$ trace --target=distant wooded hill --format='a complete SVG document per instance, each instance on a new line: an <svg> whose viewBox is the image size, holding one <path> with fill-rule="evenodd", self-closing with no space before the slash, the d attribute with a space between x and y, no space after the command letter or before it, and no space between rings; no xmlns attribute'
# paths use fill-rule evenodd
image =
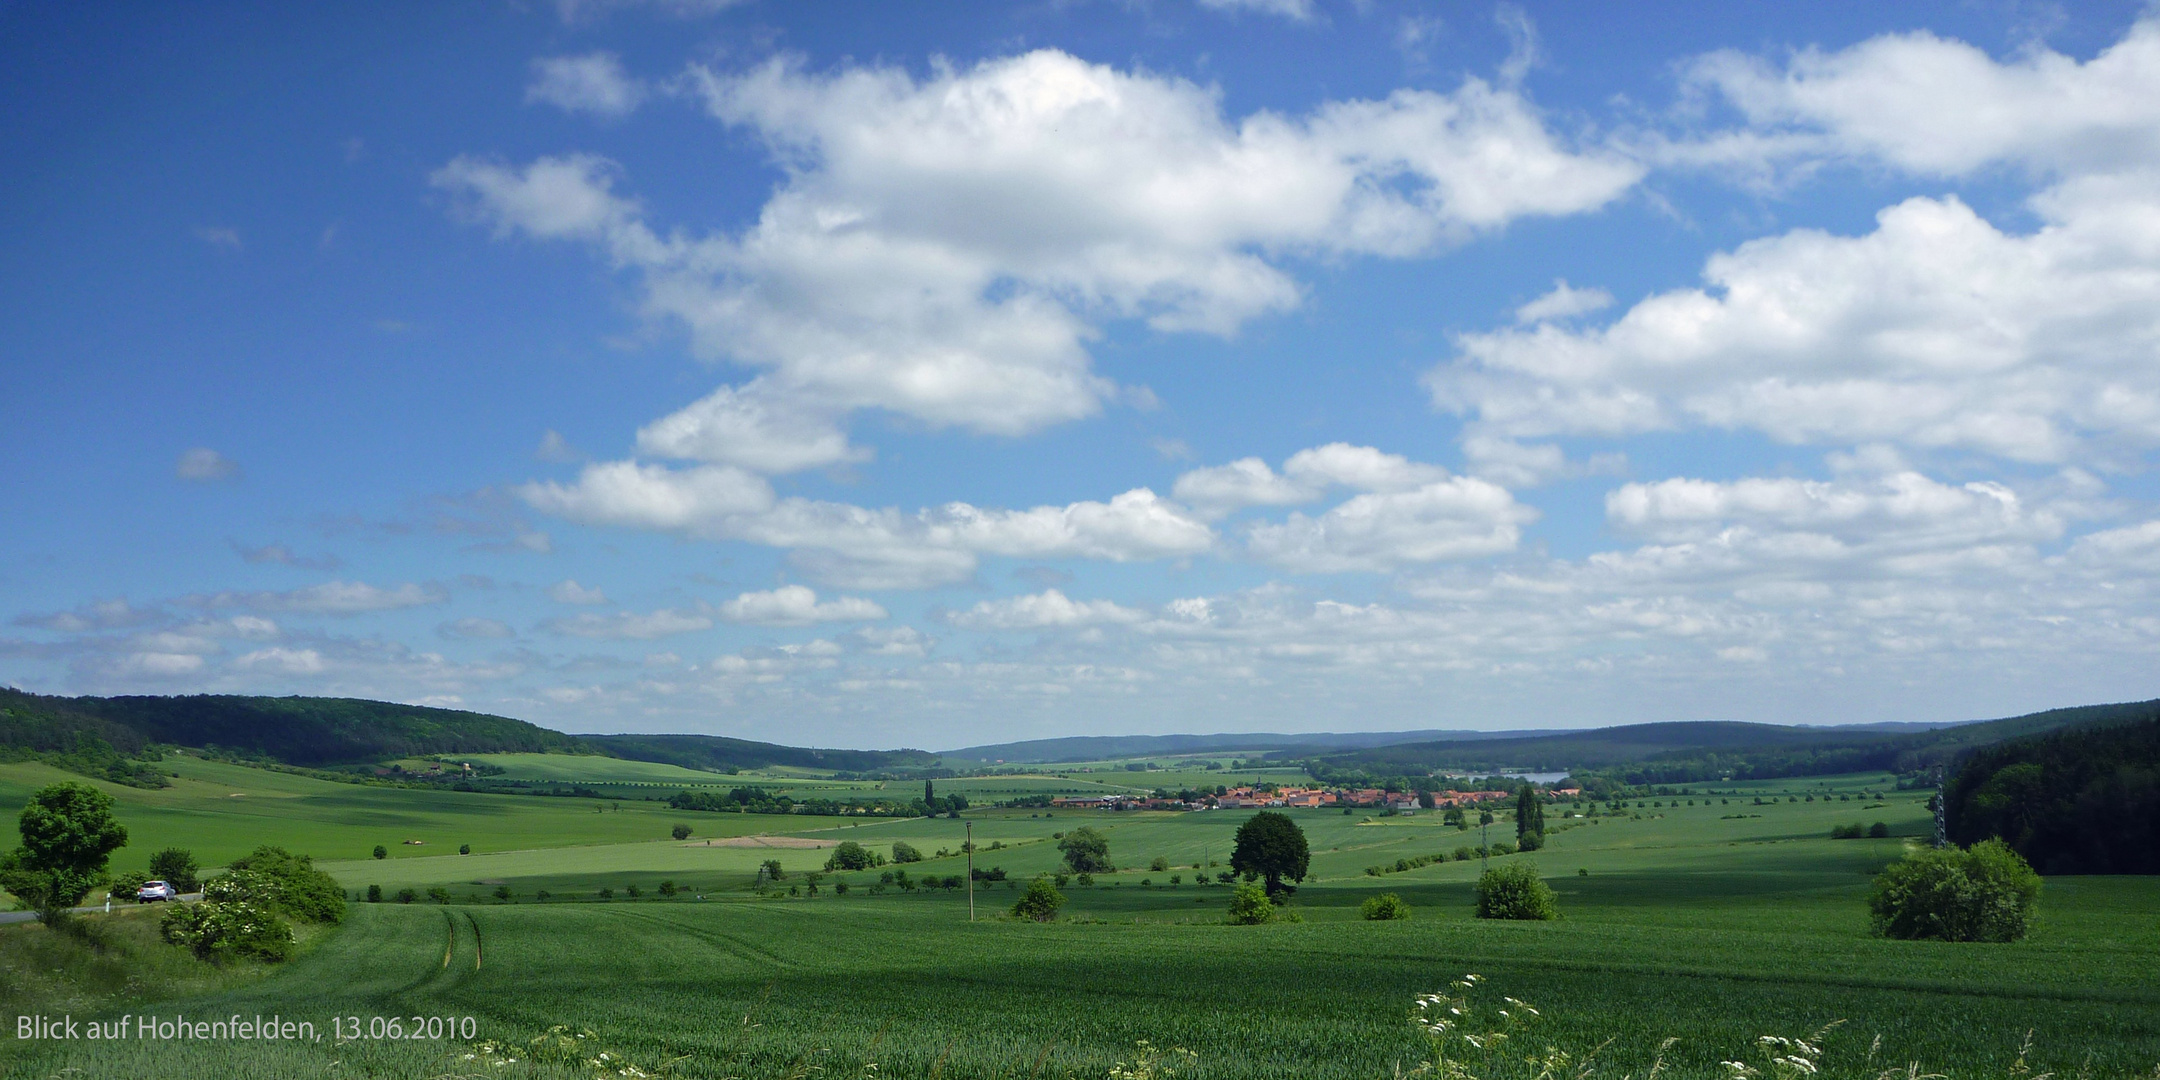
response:
<svg viewBox="0 0 2160 1080"><path fill-rule="evenodd" d="M917 750L872 751L801 748L717 736L697 735L592 735L579 737L586 745L602 753L631 760L658 762L700 769L759 768L771 765L855 772L928 768L939 764L940 756Z"/></svg>
<svg viewBox="0 0 2160 1080"><path fill-rule="evenodd" d="M1412 776L1447 770L1477 773L1509 768L1597 775L1630 785L1815 775L1878 769L1912 771L1948 765L1976 748L2031 735L2141 720L2160 711L2160 701L2060 709L2003 719L1935 728L1917 725L1817 728L1730 722L1673 722L1562 732L1400 732L1288 735L1257 734L1085 737L972 747L949 756L976 760L1047 761L1233 752L1306 762L1318 776ZM123 782L163 782L130 761L151 744L218 748L309 768L353 765L409 756L519 752L587 753L715 770L787 766L865 773L939 768L941 756L915 750L866 751L804 748L709 735L574 735L491 714L346 698L229 696L51 697L0 688L0 756L35 755Z"/></svg>
<svg viewBox="0 0 2160 1080"><path fill-rule="evenodd" d="M1821 775L1868 770L1914 771L1947 765L1974 748L2044 731L2116 722L2142 715L2160 701L2059 709L2007 718L1926 729L1884 730L1885 725L1819 728L1735 722L1679 722L1646 724L1510 738L1409 743L1314 757L1316 769L1386 775L1445 770L1476 772L1509 768L1603 775L1630 785Z"/></svg>
<svg viewBox="0 0 2160 1080"><path fill-rule="evenodd" d="M2160 874L2160 702L2147 702L2109 719L1980 748L1964 759L1943 790L1950 838L1964 845L1992 836L2002 838L2044 873Z"/></svg>
<svg viewBox="0 0 2160 1080"><path fill-rule="evenodd" d="M69 750L83 733L97 736L123 753L133 754L147 743L221 749L308 767L367 762L414 755L503 752L594 752L575 737L514 719L475 712L345 698L228 696L224 695L90 697L64 698L0 689L0 740L41 750Z"/></svg>
<svg viewBox="0 0 2160 1080"><path fill-rule="evenodd" d="M96 763L99 772L109 760L139 755L148 744L216 748L303 767L353 765L410 756L527 752L585 753L719 770L779 765L859 771L932 766L937 757L918 751L820 750L709 736L575 736L511 718L468 711L345 698L206 695L54 698L0 687L0 750L65 759L72 766Z"/></svg>
<svg viewBox="0 0 2160 1080"><path fill-rule="evenodd" d="M968 747L944 752L946 757L985 762L1044 763L1094 761L1162 755L1241 753L1280 753L1296 749L1345 750L1442 739L1473 740L1544 734L1536 731L1478 732L1431 729L1393 732L1284 734L1280 733L1242 733L1064 737Z"/></svg>

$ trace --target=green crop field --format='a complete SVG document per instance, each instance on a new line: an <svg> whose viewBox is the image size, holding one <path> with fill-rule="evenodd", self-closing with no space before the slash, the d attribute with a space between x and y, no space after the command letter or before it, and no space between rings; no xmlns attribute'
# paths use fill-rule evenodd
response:
<svg viewBox="0 0 2160 1080"><path fill-rule="evenodd" d="M2160 881L2135 878L2050 878L2037 932L2013 946L1899 942L1869 936L1864 901L1870 875L1930 830L1924 799L1877 775L1722 786L1720 794L1630 800L1622 816L1549 817L1550 846L1529 857L1559 893L1562 920L1540 924L1488 923L1469 918L1476 859L1392 871L1395 862L1480 842L1431 813L1293 811L1313 847L1312 872L1294 902L1301 924L1223 926L1230 889L1193 880L1221 872L1243 812L972 811L962 819L861 820L672 812L648 805L569 817L642 822L640 835L476 853L325 862L348 888L448 886L460 903L354 904L349 921L271 977L234 989L130 1007L133 1014L280 1015L316 1022L321 1044L25 1043L0 1051L7 1075L207 1075L262 1077L595 1075L591 1067L535 1066L530 1042L556 1024L593 1032L580 1054L611 1053L644 1072L690 1077L1103 1077L1143 1039L1199 1055L1185 1077L1384 1078L1417 1065L1426 1048L1408 1021L1412 998L1469 971L1487 977L1483 998L1520 997L1543 1014L1515 1035L1515 1052L1599 1047L1595 1076L1644 1076L1669 1036L1662 1076L1725 1077L1727 1059L1760 1060L1757 1035L1805 1035L1835 1020L1824 1072L1873 1080L1885 1068L2009 1079L2024 1033L2032 1031L2031 1070L2097 1077L2148 1075L2160 1061ZM997 918L1029 876L1058 866L1053 835L1085 824L1107 833L1119 871L1067 886L1066 921L1042 926ZM825 877L816 896L786 894L827 858L827 848L766 845L848 840L881 850L903 838L931 857L924 863ZM473 1016L471 1038L394 1042L330 1038L330 1016ZM565 800L356 788L445 813L507 800L502 820L554 824ZM972 926L965 891L872 889L890 869L921 877L962 873L970 827L978 866L1005 868L1010 881L982 885ZM1382 890L1401 894L1414 908L1407 923L1364 923L1357 904ZM172 812L153 792L130 792L120 816L134 830ZM1888 839L1829 840L1832 825L1889 824ZM302 778L279 777L297 808L327 796ZM758 862L777 857L788 878L751 890ZM678 819L697 830L688 843L652 839ZM512 889L513 903L479 902L497 882ZM324 810L324 836L355 826ZM687 888L673 899L653 895L661 879ZM1504 818L1491 839L1514 839Z"/></svg>
<svg viewBox="0 0 2160 1080"><path fill-rule="evenodd" d="M147 790L93 782L118 800L117 815L130 832L130 843L114 855L114 870L142 869L151 853L170 845L192 849L205 865L222 864L266 843L328 859L364 857L376 844L388 846L393 859L455 851L463 843L481 851L619 843L663 838L679 816L661 804L630 800L618 803L347 784L177 755L161 764L182 775L167 789ZM57 781L83 781L83 777L37 763L0 763L0 820L11 822L34 790ZM759 831L765 823L742 815L713 816L702 831L709 833Z"/></svg>

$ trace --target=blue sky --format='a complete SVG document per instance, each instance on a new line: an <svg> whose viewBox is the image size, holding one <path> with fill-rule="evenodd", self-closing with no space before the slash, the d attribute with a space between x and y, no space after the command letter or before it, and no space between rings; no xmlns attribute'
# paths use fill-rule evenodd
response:
<svg viewBox="0 0 2160 1080"><path fill-rule="evenodd" d="M794 743L930 747L1072 733L1560 726L1712 717L1802 723L1959 719L2150 695L2160 628L2160 15L2144 4L1744 4L1668 9L1278 0L929 5L568 1L341 7L0 5L1 468L14 512L0 538L0 681L46 693L322 693L481 708L576 731L703 731Z"/></svg>

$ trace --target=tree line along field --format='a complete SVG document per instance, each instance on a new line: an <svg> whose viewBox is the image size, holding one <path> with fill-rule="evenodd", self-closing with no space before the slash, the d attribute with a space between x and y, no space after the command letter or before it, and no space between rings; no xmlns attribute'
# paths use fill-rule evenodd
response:
<svg viewBox="0 0 2160 1080"><path fill-rule="evenodd" d="M519 753L462 755L457 759L499 768L502 779L587 787L634 798L686 789L723 789L755 786L800 800L816 798L836 799L905 798L920 790L920 780L841 780L821 771L778 767L723 773L661 763L583 755ZM1143 792L1166 783L1174 787L1197 780L1184 774L1136 773L1109 768L1097 776L1064 776L1036 769L1004 775L972 776L936 780L940 794L962 794L974 802L1007 801L1028 795L1077 796ZM414 760L398 763L418 772L434 762ZM1222 781L1216 773L1207 773L1209 786Z"/></svg>
<svg viewBox="0 0 2160 1080"><path fill-rule="evenodd" d="M1195 1077L1385 1077L1422 1059L1425 1048L1407 1021L1412 998L1469 971L1543 1011L1517 1045L1587 1050L1609 1038L1596 1075L1644 1075L1667 1036L1666 1074L1724 1077L1724 1059L1752 1056L1757 1035L1805 1035L1838 1018L1825 1071L1866 1077L1910 1061L1951 1076L2008 1075L2024 1031L2033 1030L2032 1070L2108 1077L2148 1073L2160 1060L2160 889L2152 878L2050 878L2034 935L2012 946L1889 941L1870 937L1864 900L1871 874L1933 830L1922 793L1890 791L1886 774L1717 786L1722 794L1630 799L1622 816L1570 818L1548 811L1548 848L1528 856L1560 895L1560 922L1504 925L1469 918L1477 861L1446 860L1376 876L1367 870L1480 842L1432 813L1292 811L1312 845L1312 872L1293 903L1302 924L1222 926L1231 889L1192 883L1227 868L1232 834L1251 812L970 811L965 819L843 819L684 812L634 801L597 813L591 801L360 787L201 761L180 762L189 779L161 792L110 787L133 838L115 868L162 845L228 843L280 842L317 855L348 889L445 886L462 903L354 903L349 920L263 982L146 1007L161 1014L474 1015L479 1038L517 1046L517 1065L493 1066L474 1044L8 1046L0 1072L262 1076L594 1075L590 1067L535 1069L528 1041L558 1024L595 1033L586 1045L680 1077L867 1076L971 1077L1103 1076L1142 1039L1196 1052ZM964 891L871 891L883 871L959 875L964 826L973 825L977 867L1001 866L1015 884L1059 866L1053 835L1085 824L1107 834L1118 871L1067 887L1066 923L995 921L1019 893L998 882L980 887L972 926ZM748 833L921 849L925 863L825 877L818 896L785 896L830 850L704 844ZM1408 923L1364 923L1357 905L1385 890L1412 904ZM1 765L0 811L44 780ZM761 895L748 888L764 859L778 859L789 877ZM1886 823L1887 839L1830 840L1833 826ZM397 829L431 829L428 846L399 851ZM690 842L665 839L676 822L694 827ZM682 887L673 899L655 896L662 879ZM1514 840L1504 814L1491 840ZM365 858L382 841L397 857Z"/></svg>
<svg viewBox="0 0 2160 1080"><path fill-rule="evenodd" d="M791 875L823 869L832 845L848 839L885 854L896 839L911 844L925 856L923 864L833 875L822 887L841 881L865 890L885 872L905 868L915 876L964 874L965 826L973 826L978 869L1000 868L1013 883L1062 868L1054 835L1086 824L1108 835L1119 873L1097 875L1093 890L1070 890L1077 907L1096 894L1151 882L1150 889L1188 889L1188 901L1205 891L1193 884L1197 873L1215 877L1227 868L1233 831L1250 812L1157 813L1062 810L970 810L965 822L946 819L781 818L763 815L673 812L666 821L691 825L690 841L653 840L633 845L566 847L459 857L449 853L379 862L364 859L329 861L324 866L352 886L381 885L384 889L446 887L459 896L505 884L521 899L545 890L558 899L591 899L600 888L653 890L662 880L709 893L748 887L765 860L775 860ZM1558 809L1548 819L1550 847L1538 857L1550 874L1598 874L1653 865L1691 874L1690 865L1730 846L1833 852L1854 882L1898 855L1901 838L1928 836L1933 828L1920 793L1890 793L1888 776L1872 775L1824 782L1738 785L1741 795L1646 800L1626 817L1564 818ZM1366 868L1479 845L1479 832L1445 825L1437 811L1385 818L1373 810L1294 810L1312 845L1312 881L1395 887L1417 880L1470 881L1479 870L1474 861L1439 863L1374 878ZM720 828L761 830L827 846L812 848L707 846ZM1892 840L1831 841L1834 825L1890 824ZM1829 801L1753 805L1757 793L1812 790ZM1493 843L1513 841L1512 824L1504 817L1490 831ZM1856 797L1870 789L1890 797L1880 805ZM1784 874L1776 860L1766 860L1757 873ZM1170 865L1163 872L1149 869L1158 856Z"/></svg>

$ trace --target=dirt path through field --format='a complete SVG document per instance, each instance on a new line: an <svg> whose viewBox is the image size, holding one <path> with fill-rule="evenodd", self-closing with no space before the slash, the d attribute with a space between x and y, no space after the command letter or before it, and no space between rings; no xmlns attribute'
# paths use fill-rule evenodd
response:
<svg viewBox="0 0 2160 1080"><path fill-rule="evenodd" d="M757 835L715 838L685 844L686 847L763 848L785 849L813 849L834 846L836 841L786 836Z"/></svg>

